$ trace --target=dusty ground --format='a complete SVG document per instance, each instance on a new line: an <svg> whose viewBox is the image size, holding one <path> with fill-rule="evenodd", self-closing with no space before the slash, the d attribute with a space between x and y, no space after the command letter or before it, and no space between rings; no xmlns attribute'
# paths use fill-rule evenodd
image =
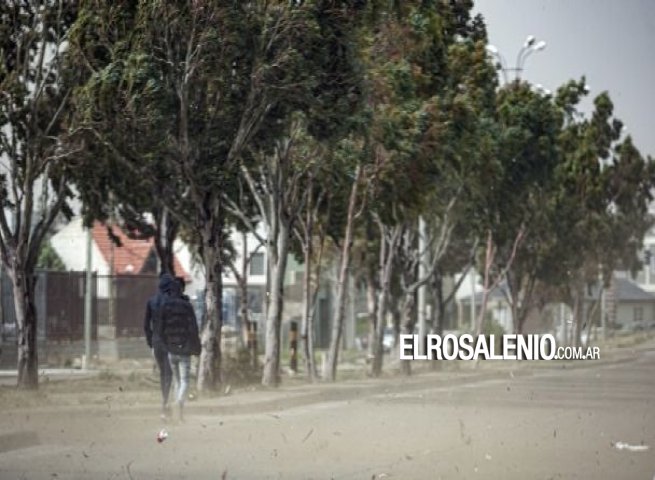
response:
<svg viewBox="0 0 655 480"><path fill-rule="evenodd" d="M408 379L353 380L333 385L306 385L292 380L276 391L233 388L230 395L189 402L184 424L164 424L158 419L156 382L150 373L119 375L106 373L95 379L49 382L36 395L0 389L0 480L9 479L332 479L464 479L473 478L496 479L653 479L655 474L655 343L651 342L599 362L486 365L477 370L426 372ZM618 441L649 450L635 452L617 448ZM163 443L156 442L156 434L165 427L170 435Z"/></svg>

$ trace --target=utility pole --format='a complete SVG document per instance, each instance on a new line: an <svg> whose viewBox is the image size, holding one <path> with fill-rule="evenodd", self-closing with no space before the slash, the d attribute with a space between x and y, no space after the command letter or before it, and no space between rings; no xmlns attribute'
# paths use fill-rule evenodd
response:
<svg viewBox="0 0 655 480"><path fill-rule="evenodd" d="M91 318L92 310L91 306L92 274L91 270L92 266L92 227L87 228L86 274L85 297L84 322L84 330L85 352L83 366L83 370L88 370L90 366L91 348Z"/></svg>

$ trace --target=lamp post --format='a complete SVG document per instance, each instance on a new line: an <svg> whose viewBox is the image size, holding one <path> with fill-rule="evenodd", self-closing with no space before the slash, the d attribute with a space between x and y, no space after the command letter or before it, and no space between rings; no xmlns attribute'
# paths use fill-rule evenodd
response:
<svg viewBox="0 0 655 480"><path fill-rule="evenodd" d="M535 52L545 49L546 45L546 41L537 41L536 37L529 34L517 55L515 65L512 67L508 66L506 59L494 45L487 45L486 49L489 54L498 60L505 84L509 83L508 74L512 72L514 76L513 81L517 81L520 80L525 63L528 57Z"/></svg>

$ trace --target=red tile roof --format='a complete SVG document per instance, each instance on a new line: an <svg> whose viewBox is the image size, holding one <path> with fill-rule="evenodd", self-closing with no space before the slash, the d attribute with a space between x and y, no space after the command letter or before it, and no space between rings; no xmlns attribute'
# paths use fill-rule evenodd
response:
<svg viewBox="0 0 655 480"><path fill-rule="evenodd" d="M113 272L117 274L157 273L155 272L143 272L146 262L151 255L155 255L154 248L154 242L152 238L145 240L137 240L129 238L122 229L116 226L112 226L112 234L120 239L121 247L115 245L112 241L107 230L107 226L99 222L95 222L92 231L92 236L94 241L108 265L111 265L111 260L113 255ZM182 276L188 281L190 277L183 267L176 255L174 259L175 275Z"/></svg>

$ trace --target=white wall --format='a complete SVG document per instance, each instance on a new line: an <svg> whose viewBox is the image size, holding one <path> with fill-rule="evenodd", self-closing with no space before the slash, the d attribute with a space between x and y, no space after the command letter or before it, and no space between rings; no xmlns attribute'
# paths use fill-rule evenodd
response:
<svg viewBox="0 0 655 480"><path fill-rule="evenodd" d="M175 254L185 270L191 277L191 281L186 287L186 293L191 296L205 289L205 277L204 266L199 262L194 262L192 253L188 245L179 240L175 241L174 248ZM242 234L235 230L231 230L230 238L233 243L236 254L236 264L240 270L242 261L241 257L242 247ZM256 250L265 255L266 251L262 245L257 249L259 242L253 234L247 233L247 249L249 254ZM264 275L249 275L247 283L251 286L265 286L267 265L264 259ZM223 282L224 286L231 287L236 286L236 279L227 267L223 274ZM260 236L265 237L265 229L260 225L258 232Z"/></svg>
<svg viewBox="0 0 655 480"><path fill-rule="evenodd" d="M80 271L86 271L87 267L86 263L87 259L87 231L82 227L82 218L75 218L61 229L61 230L51 237L50 242L52 246L63 262L67 270ZM109 275L109 267L96 244L92 241L92 261L91 270L97 272L98 275ZM108 282L104 280L98 280L97 296L105 299L108 295Z"/></svg>
<svg viewBox="0 0 655 480"><path fill-rule="evenodd" d="M641 327L648 325L654 321L655 321L655 305L651 302L624 302L617 305L616 322L621 325L622 325L623 329L630 330L636 327L635 319L635 308L641 308L642 314L642 320L639 322Z"/></svg>
<svg viewBox="0 0 655 480"><path fill-rule="evenodd" d="M267 269L266 254L266 250L264 245L259 246L260 244L257 238L251 233L247 233L246 238L248 255L252 254L255 250L264 255L264 274L260 275L248 275L248 284L252 286L266 286L266 273ZM236 255L235 265L240 271L242 263L243 234L233 229L230 236ZM232 286L236 285L236 279L227 268L223 275L223 279L224 285ZM260 224L258 227L258 234L265 239L266 233L265 228Z"/></svg>

